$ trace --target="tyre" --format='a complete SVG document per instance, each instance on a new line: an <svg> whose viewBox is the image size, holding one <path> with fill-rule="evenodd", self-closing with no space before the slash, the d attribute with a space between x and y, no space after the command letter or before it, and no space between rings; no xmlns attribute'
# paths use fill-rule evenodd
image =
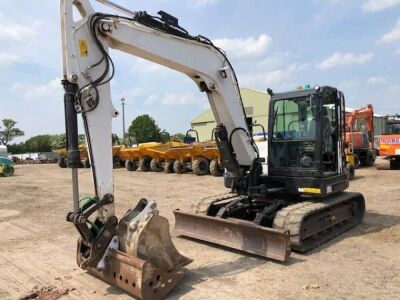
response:
<svg viewBox="0 0 400 300"><path fill-rule="evenodd" d="M213 159L212 161L211 159L209 170L210 168L210 173L214 176L219 177L223 175L224 171L224 169L220 167L218 163L218 159Z"/></svg>
<svg viewBox="0 0 400 300"><path fill-rule="evenodd" d="M173 173L174 171L174 161L166 161L164 164L164 172L168 174Z"/></svg>
<svg viewBox="0 0 400 300"><path fill-rule="evenodd" d="M174 163L173 167L173 171L178 174L182 174L186 172L186 168L184 163L183 163L178 160L177 159Z"/></svg>
<svg viewBox="0 0 400 300"><path fill-rule="evenodd" d="M2 174L5 177L9 177L13 175L14 173L14 169L13 167L9 165L5 165L3 169Z"/></svg>
<svg viewBox="0 0 400 300"><path fill-rule="evenodd" d="M391 159L390 162L390 169L393 170L400 170L400 159L398 158L393 158L395 159Z"/></svg>
<svg viewBox="0 0 400 300"><path fill-rule="evenodd" d="M86 157L83 161L83 164L85 168L90 168L91 166L90 165L90 161L88 156L87 159Z"/></svg>
<svg viewBox="0 0 400 300"><path fill-rule="evenodd" d="M354 154L354 168L357 169L360 167L360 160L358 155L356 154Z"/></svg>
<svg viewBox="0 0 400 300"><path fill-rule="evenodd" d="M151 170L150 168L151 158L146 156L146 157L141 158L139 161L139 169L143 172L147 172Z"/></svg>
<svg viewBox="0 0 400 300"><path fill-rule="evenodd" d="M65 168L67 167L66 158L63 156L62 156L58 158L58 164L60 168Z"/></svg>
<svg viewBox="0 0 400 300"><path fill-rule="evenodd" d="M372 152L368 152L367 154L366 161L366 166L371 167L369 166L373 166L375 158L374 160L374 156Z"/></svg>
<svg viewBox="0 0 400 300"><path fill-rule="evenodd" d="M207 159L203 157L199 157L193 160L192 167L193 173L199 176L205 175L208 174L209 170L209 163Z"/></svg>
<svg viewBox="0 0 400 300"><path fill-rule="evenodd" d="M129 171L136 171L138 167L138 165L137 161L131 160L127 160L125 163L125 168Z"/></svg>
<svg viewBox="0 0 400 300"><path fill-rule="evenodd" d="M116 169L121 167L122 165L122 163L119 157L115 156L113 156L113 169Z"/></svg>
<svg viewBox="0 0 400 300"><path fill-rule="evenodd" d="M353 165L351 164L347 164L346 167L346 171L348 176L348 180L352 180L354 178L355 174L355 170Z"/></svg>
<svg viewBox="0 0 400 300"><path fill-rule="evenodd" d="M150 167L151 171L158 172L162 171L162 167L161 169L159 162L158 163L157 159L153 158L150 163Z"/></svg>

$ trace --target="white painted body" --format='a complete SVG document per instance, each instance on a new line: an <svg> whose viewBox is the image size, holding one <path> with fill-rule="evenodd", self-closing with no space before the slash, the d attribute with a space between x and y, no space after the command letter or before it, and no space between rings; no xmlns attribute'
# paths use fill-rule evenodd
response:
<svg viewBox="0 0 400 300"><path fill-rule="evenodd" d="M260 140L255 139L255 142L257 147L259 151L260 158L264 158L264 162L260 163L262 164L263 173L264 175L268 175L268 141L263 139L258 139Z"/></svg>
<svg viewBox="0 0 400 300"><path fill-rule="evenodd" d="M229 133L238 127L247 128L238 85L235 79L233 70L229 67L224 56L213 47L204 43L179 37L150 28L133 21L126 20L115 17L108 23L111 27L111 31L102 33L100 39L106 49L110 47L153 62L186 74L199 86L201 82L205 83L208 90L208 98L217 123L224 125ZM89 32L88 19L94 12L88 0L61 0L61 19L63 66L63 77L73 83L74 77L78 77L76 83L81 87L100 76L104 69L103 63L96 67L88 68L100 60L102 56ZM91 141L92 148L90 155L92 159L91 164L95 166L95 173L98 189L98 197L102 198L105 194L113 194L112 154L111 135L111 120L116 114L111 99L109 83L99 86L99 104L96 109L86 114L88 125L87 139ZM232 139L232 144L239 164L243 166L250 166L256 155L250 139L244 131L236 131ZM73 4L77 7L82 17L79 22L74 22L72 12ZM80 40L86 41L88 48L87 56L80 54ZM106 217L114 214L114 206L110 203L103 211ZM227 77L221 76L220 70L225 70Z"/></svg>

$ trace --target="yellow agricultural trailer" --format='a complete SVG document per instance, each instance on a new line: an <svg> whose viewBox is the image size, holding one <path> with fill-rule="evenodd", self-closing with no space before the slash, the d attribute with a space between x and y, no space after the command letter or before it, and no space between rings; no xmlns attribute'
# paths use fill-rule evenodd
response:
<svg viewBox="0 0 400 300"><path fill-rule="evenodd" d="M79 146L80 157L81 163L80 167L90 168L90 161L88 155L87 146L83 144ZM61 168L65 168L68 166L67 157L67 150L66 148L63 148L59 149L53 150L53 152L57 153L61 156L58 159L58 164ZM113 155L113 167L116 168L120 166L121 166L121 164L120 153L124 146L118 145L114 146L113 147L112 153Z"/></svg>
<svg viewBox="0 0 400 300"><path fill-rule="evenodd" d="M170 142L160 145L156 147L144 149L143 154L143 159L147 159L147 163L150 159L150 170L157 172L164 170L165 173L174 173L174 164L176 157L172 154L177 152L174 150L181 151L190 151L191 146L192 145L177 141L170 141Z"/></svg>
<svg viewBox="0 0 400 300"><path fill-rule="evenodd" d="M134 147L127 147L123 149L120 150L120 154L121 160L125 160L125 166L128 171L135 171L140 167L144 166L143 167L142 171L149 171L150 165L150 161L149 163L147 159L143 159L144 155L143 157L142 151L147 148L157 147L158 146L162 145L162 143L155 142L151 142L149 143L144 143ZM148 166L148 168L145 167Z"/></svg>
<svg viewBox="0 0 400 300"><path fill-rule="evenodd" d="M67 149L65 148L61 148L59 149L58 149L51 151L60 155L60 156L58 159L58 166L61 168L66 168L68 167L67 156ZM85 160L88 159L88 154L86 145L82 144L80 145L79 146L80 157L81 163L81 167L85 166Z"/></svg>
<svg viewBox="0 0 400 300"><path fill-rule="evenodd" d="M122 155L120 154L121 150L125 147L122 145L114 145L116 146L112 146L113 165L113 168L118 168L123 166L123 163L120 157ZM85 159L82 162L84 167L86 168L90 168L90 161L88 155L87 155ZM85 149L87 153L86 145L85 148Z"/></svg>
<svg viewBox="0 0 400 300"><path fill-rule="evenodd" d="M164 169L169 172L173 171L174 172L180 174L187 172L188 170L192 170L195 175L205 175L210 173L215 176L223 176L223 168L221 167L220 154L215 142L213 141L208 142L197 142L190 144L183 144L182 146L172 147L163 151L152 149L150 151L158 151L161 157L163 155L164 163Z"/></svg>

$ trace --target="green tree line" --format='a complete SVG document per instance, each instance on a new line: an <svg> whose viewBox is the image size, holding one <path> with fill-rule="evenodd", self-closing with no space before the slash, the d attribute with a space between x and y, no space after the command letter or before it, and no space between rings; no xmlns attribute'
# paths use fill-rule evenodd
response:
<svg viewBox="0 0 400 300"><path fill-rule="evenodd" d="M6 145L9 153L18 154L34 152L49 152L55 149L64 148L66 147L66 134L59 134L51 135L47 134L34 136L23 142L17 143L9 143L15 138L24 135L24 132L16 127L17 122L16 121L9 119L2 120L3 126L0 126L0 143ZM154 119L146 113L137 117L133 120L129 127L125 137L125 141L128 146L138 144L136 143L157 142L166 142L170 140L179 141L183 141L185 135L182 133L178 133L171 135L164 130L161 130ZM115 133L111 136L113 145L122 144L122 140ZM79 137L79 144L85 144L85 137L82 133Z"/></svg>

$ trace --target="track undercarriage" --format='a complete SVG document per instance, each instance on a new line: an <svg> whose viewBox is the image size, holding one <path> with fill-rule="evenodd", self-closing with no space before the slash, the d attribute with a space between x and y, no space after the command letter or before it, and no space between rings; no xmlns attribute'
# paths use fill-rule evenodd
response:
<svg viewBox="0 0 400 300"><path fill-rule="evenodd" d="M232 193L203 199L197 207L195 213L187 213L176 210L174 212L176 220L175 227L175 232L179 235L206 241L266 257L278 260L285 261L290 256L290 249L300 252L306 252L322 244L361 223L365 212L365 204L364 197L359 193L342 192L323 199L314 198L298 199L294 200L274 198L251 198Z"/></svg>

